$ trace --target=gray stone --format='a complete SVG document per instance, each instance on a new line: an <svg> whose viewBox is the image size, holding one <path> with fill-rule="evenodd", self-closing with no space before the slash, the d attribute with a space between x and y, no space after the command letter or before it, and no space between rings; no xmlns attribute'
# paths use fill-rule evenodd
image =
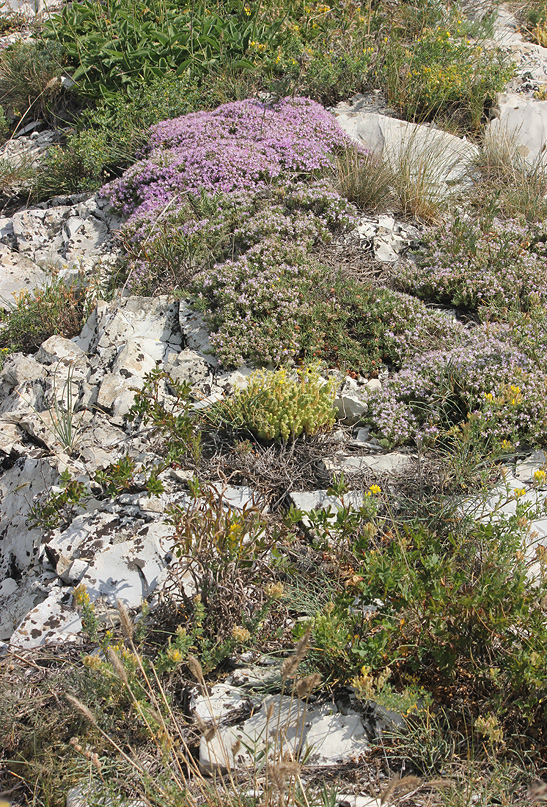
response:
<svg viewBox="0 0 547 807"><path fill-rule="evenodd" d="M218 368L218 361L215 356L210 340L209 332L206 326L202 315L192 309L186 304L181 301L179 309L179 322L181 331L184 335L187 347L203 358L211 367Z"/></svg>
<svg viewBox="0 0 547 807"><path fill-rule="evenodd" d="M135 338L125 344L120 350L111 369L114 373L126 378L133 376L144 378L144 375L156 369L157 365L163 361L165 350L165 344L158 340L143 338Z"/></svg>
<svg viewBox="0 0 547 807"><path fill-rule="evenodd" d="M122 419L124 415L128 413L134 402L136 388L142 388L143 384L143 379L133 376L128 378L116 373L109 373L104 376L100 386L96 402L98 407L105 411L109 409L112 413L113 418Z"/></svg>
<svg viewBox="0 0 547 807"><path fill-rule="evenodd" d="M4 473L0 480L0 579L10 576L24 574L32 565L41 540L41 530L28 528L27 519L34 497L39 493L49 488L58 481L58 472L48 460L37 460L26 458L17 461L13 467Z"/></svg>
<svg viewBox="0 0 547 807"><path fill-rule="evenodd" d="M338 793L336 797L336 802L339 807L382 807L382 800L367 796L362 796L351 794Z"/></svg>
<svg viewBox="0 0 547 807"><path fill-rule="evenodd" d="M330 472L336 471L353 472L369 470L379 475L393 473L399 473L409 468L412 463L411 457L405 454L394 452L392 453L360 456L350 455L336 455L331 458L327 458L322 461L323 468Z"/></svg>
<svg viewBox="0 0 547 807"><path fill-rule="evenodd" d="M18 586L16 580L10 577L6 577L0 585L0 597L8 597L18 590Z"/></svg>
<svg viewBox="0 0 547 807"><path fill-rule="evenodd" d="M265 503L260 501L261 496L247 486L227 486L216 483L208 485L218 498L222 498L223 504L231 509L240 510L255 508L259 509L263 512L268 509Z"/></svg>
<svg viewBox="0 0 547 807"><path fill-rule="evenodd" d="M4 244L0 243L0 263L1 267L0 278L0 306L7 311L15 306L16 298L22 291L31 292L38 287L42 287L47 283L48 277L41 267L24 255L20 255Z"/></svg>
<svg viewBox="0 0 547 807"><path fill-rule="evenodd" d="M119 300L112 304L103 304L97 306L97 330L99 335L98 348L118 347L122 344L137 338L144 338L180 347L181 343L181 337L178 325L178 304L170 301L166 295L155 298L151 298L134 296Z"/></svg>
<svg viewBox="0 0 547 807"><path fill-rule="evenodd" d="M130 608L141 606L143 601L162 584L166 576L167 564L167 549L166 538L171 538L173 531L172 527L155 522L140 530L132 539L113 544L95 555L81 580L92 600L103 598L108 604L115 606L117 599L121 599Z"/></svg>
<svg viewBox="0 0 547 807"><path fill-rule="evenodd" d="M234 767L252 767L265 756L271 759L281 759L286 754L297 760L301 755L311 764L332 766L352 760L357 761L369 748L364 727L358 713L340 714L334 705L325 705L318 708L312 708L297 697L275 695L265 699L258 711L239 725L232 727L219 727L209 743L203 736L200 745L200 762L204 769L210 771L216 769L227 770ZM234 748L239 739L240 747L234 760Z"/></svg>
<svg viewBox="0 0 547 807"><path fill-rule="evenodd" d="M66 798L66 807L90 807L91 804L97 807L120 807L121 803L125 807L149 807L147 802L139 799L125 799L121 801L118 799L114 799L106 792L101 792L97 786L84 783L84 784L75 786L68 791Z"/></svg>
<svg viewBox="0 0 547 807"><path fill-rule="evenodd" d="M306 527L310 527L310 521L307 514L313 511L330 510L330 518L335 519L338 511L343 508L348 508L357 510L363 505L364 499L364 494L359 491L349 491L341 497L329 495L328 490L317 490L313 491L294 491L290 493L289 498L292 505L303 512L304 516L302 522Z"/></svg>
<svg viewBox="0 0 547 807"><path fill-rule="evenodd" d="M74 369L76 367L85 367L86 361L86 354L73 341L55 334L42 343L36 355L36 360L41 363L47 365L62 363L70 366Z"/></svg>
<svg viewBox="0 0 547 807"><path fill-rule="evenodd" d="M334 401L334 405L337 411L339 419L344 423L350 425L354 425L360 420L367 410L367 404L362 398L357 395L343 394L339 394Z"/></svg>
<svg viewBox="0 0 547 807"><path fill-rule="evenodd" d="M235 711L249 704L249 697L239 688L222 683L214 685L207 696L202 695L192 696L190 703L190 709L195 715L205 722L209 722L221 720Z"/></svg>
<svg viewBox="0 0 547 807"><path fill-rule="evenodd" d="M324 707L320 710L314 711L306 724L307 728L306 737L306 759L308 765L330 766L359 760L369 750L369 746L364 725L359 714L353 713L345 715L338 713L335 707Z"/></svg>
<svg viewBox="0 0 547 807"><path fill-rule="evenodd" d="M536 482L534 475L536 471L546 470L547 457L544 451L540 450L535 451L524 460L516 464L514 475L517 480L531 484L535 484ZM543 483L540 487L544 487Z"/></svg>
<svg viewBox="0 0 547 807"><path fill-rule="evenodd" d="M177 382L188 382L192 384L196 384L204 380L210 376L211 372L211 368L208 362L198 353L189 349L185 349L178 353L171 353L166 360L165 365L166 372Z"/></svg>
<svg viewBox="0 0 547 807"><path fill-rule="evenodd" d="M70 606L63 601L67 598L67 591L55 590L42 602L33 608L26 616L11 636L10 647L18 649L31 649L51 644L57 644L69 641L76 641L82 629L81 621L77 612Z"/></svg>
<svg viewBox="0 0 547 807"><path fill-rule="evenodd" d="M513 93L506 93L499 96L497 103L497 117L493 118L488 125L486 132L487 141L492 145L496 144L501 150L513 155L513 161L519 161L524 165L531 167L545 163L545 148L547 140L547 101L532 100Z"/></svg>
<svg viewBox="0 0 547 807"><path fill-rule="evenodd" d="M20 386L25 382L44 378L47 373L46 369L32 357L26 356L21 353L15 353L10 355L5 359L0 376L0 399L7 397L12 392L14 388Z"/></svg>

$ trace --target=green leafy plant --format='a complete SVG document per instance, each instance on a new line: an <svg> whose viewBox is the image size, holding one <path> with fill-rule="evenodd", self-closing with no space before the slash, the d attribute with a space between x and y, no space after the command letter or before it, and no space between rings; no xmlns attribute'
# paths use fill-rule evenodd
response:
<svg viewBox="0 0 547 807"><path fill-rule="evenodd" d="M337 384L335 380L324 381L316 367L310 366L297 370L293 376L287 369L281 369L275 372L257 371L250 378L246 387L235 394L232 399L215 407L212 417L226 423L237 429L248 429L262 439L269 440L281 439L283 440L294 439L302 434L311 435L323 429L332 427L335 419L334 398Z"/></svg>
<svg viewBox="0 0 547 807"><path fill-rule="evenodd" d="M74 69L73 77L81 94L102 98L111 97L117 90L140 80L146 82L173 69L181 76L189 70L203 74L225 61L238 60L238 67L243 70L253 65L244 57L251 41L271 39L280 26L278 22L268 23L260 13L260 6L249 7L239 0L234 0L220 10L200 2L186 9L171 1L146 3L142 1L129 3L125 0L109 0L105 7L99 7L89 0L81 0L66 7L45 24L45 35L54 41L60 42Z"/></svg>
<svg viewBox="0 0 547 807"><path fill-rule="evenodd" d="M76 513L77 509L89 494L85 485L81 482L73 479L66 471L61 478L61 490L51 490L44 496L34 502L29 511L28 522L30 527L39 527L47 531L55 529L63 524L68 525Z"/></svg>
<svg viewBox="0 0 547 807"><path fill-rule="evenodd" d="M41 117L54 122L60 113L59 104L63 87L60 78L65 74L64 67L63 48L54 43L31 39L32 40L17 42L0 53L0 101L5 110L9 111L22 119L29 115L35 118Z"/></svg>
<svg viewBox="0 0 547 807"><path fill-rule="evenodd" d="M30 353L35 352L44 340L55 334L70 338L79 334L84 323L90 302L86 300L85 287L79 282L68 284L63 280L54 278L48 285L30 292L24 290L16 296L14 306L0 311L0 321L3 325L0 334L0 347L6 348L11 352L20 351Z"/></svg>
<svg viewBox="0 0 547 807"><path fill-rule="evenodd" d="M477 130L483 118L485 107L494 101L496 93L501 90L512 74L512 67L508 66L501 52L470 43L467 39L443 25L426 29L415 39L394 35L382 42L378 70L379 81L386 89L389 102L402 112L408 120L430 120L436 116L444 115Z"/></svg>
<svg viewBox="0 0 547 807"><path fill-rule="evenodd" d="M163 467L168 467L171 463L187 460L197 463L201 454L201 438L194 407L191 398L191 384L187 382L178 382L170 377L165 371L156 370L146 374L143 387L139 390L135 390L135 401L128 414L128 421L138 420L142 425L150 424L152 436L156 435L165 442ZM171 394L169 399L162 393L167 382Z"/></svg>
<svg viewBox="0 0 547 807"><path fill-rule="evenodd" d="M469 681L466 696L470 709L492 709L503 724L514 726L516 722L526 732L523 721L529 721L533 734L542 729L547 681L541 669L539 649L547 638L542 606L545 589L543 551L537 555L541 571L531 579L527 569L526 524L540 513L531 505L522 503L521 490L511 494L517 503L515 516L503 517L497 508L495 515L480 521L465 521L456 529L432 531L423 524L380 530L365 548L361 539L355 546L358 577L348 591L347 604L357 595L363 605L372 605L365 631L354 643L353 650L377 674L388 666L398 681L411 680L429 689L442 681L448 690Z"/></svg>

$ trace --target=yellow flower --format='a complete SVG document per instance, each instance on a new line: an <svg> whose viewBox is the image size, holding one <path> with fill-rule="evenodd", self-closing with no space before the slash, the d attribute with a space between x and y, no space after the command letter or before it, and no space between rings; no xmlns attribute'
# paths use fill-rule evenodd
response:
<svg viewBox="0 0 547 807"><path fill-rule="evenodd" d="M250 17L251 12L250 8L246 5L245 7L244 5L244 11L248 17L249 15Z"/></svg>
<svg viewBox="0 0 547 807"><path fill-rule="evenodd" d="M526 493L525 489L523 488L518 488L513 491L513 493L515 498L519 498L525 495Z"/></svg>
<svg viewBox="0 0 547 807"><path fill-rule="evenodd" d="M231 632L232 638L241 643L248 641L251 637L249 630L240 626L234 626Z"/></svg>
<svg viewBox="0 0 547 807"><path fill-rule="evenodd" d="M267 584L264 588L265 594L270 598L276 600L281 599L284 595L284 587L282 582L278 582L276 583L271 583Z"/></svg>
<svg viewBox="0 0 547 807"><path fill-rule="evenodd" d="M173 647L169 647L167 651L167 656L170 661L175 664L180 664L183 660L183 655L179 648Z"/></svg>
<svg viewBox="0 0 547 807"><path fill-rule="evenodd" d="M369 487L371 494L376 495L380 493L381 493L381 489L378 485L374 484Z"/></svg>
<svg viewBox="0 0 547 807"><path fill-rule="evenodd" d="M546 471L542 469L539 469L535 471L533 475L535 480L539 483L543 483L545 481L546 475Z"/></svg>

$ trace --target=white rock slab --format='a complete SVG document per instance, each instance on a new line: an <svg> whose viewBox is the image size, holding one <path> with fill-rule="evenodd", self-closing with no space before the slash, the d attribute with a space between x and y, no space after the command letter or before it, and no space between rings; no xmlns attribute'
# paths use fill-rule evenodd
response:
<svg viewBox="0 0 547 807"><path fill-rule="evenodd" d="M35 289L46 285L49 277L44 270L29 258L14 251L4 244L0 243L0 307L6 310L15 307L17 295L24 291L31 292Z"/></svg>
<svg viewBox="0 0 547 807"><path fill-rule="evenodd" d="M423 124L411 123L376 113L359 110L353 110L346 104L341 104L334 111L339 125L356 143L383 157L397 170L404 164L415 165L410 170L418 176L426 161L431 184L439 194L448 196L455 186L469 185L473 163L479 153L477 147L466 140Z"/></svg>
<svg viewBox="0 0 547 807"><path fill-rule="evenodd" d="M117 599L121 599L129 608L141 606L142 602L164 582L167 570L167 551L163 539L172 536L172 527L156 522L143 529L132 539L113 544L106 549L95 554L81 581L88 591L91 601L101 598L114 607Z"/></svg>
<svg viewBox="0 0 547 807"><path fill-rule="evenodd" d="M309 765L328 766L344 763L350 760L358 761L369 748L369 744L364 726L358 713L343 715L333 710L326 709L323 714L312 713L311 719L307 722L305 757Z"/></svg>
<svg viewBox="0 0 547 807"><path fill-rule="evenodd" d="M327 490L315 490L313 491L295 491L290 494L290 498L292 505L305 513L309 513L313 510L325 510L329 508L335 513L344 507L350 507L358 510L362 505L364 501L364 494L359 491L349 491L341 497L329 495Z"/></svg>
<svg viewBox="0 0 547 807"><path fill-rule="evenodd" d="M265 699L258 711L240 725L218 729L214 737L207 740L202 736L200 747L200 762L205 769L211 771L216 767L225 770L235 766L242 767L251 767L266 755L275 760L286 754L293 759L305 758L308 764L333 765L359 759L369 747L364 726L358 713L342 715L334 705L325 705L315 709L296 697L276 695ZM239 749L234 758L234 746L239 743Z"/></svg>
<svg viewBox="0 0 547 807"><path fill-rule="evenodd" d="M29 510L36 495L56 484L59 477L56 468L46 459L39 460L26 458L17 461L15 465L4 473L0 480L0 579L14 574L24 574L33 562L41 541L41 529L29 529L27 521Z"/></svg>
<svg viewBox="0 0 547 807"><path fill-rule="evenodd" d="M184 335L187 347L199 355L209 365L214 368L218 368L218 361L214 354L214 350L211 344L209 332L206 326L202 315L192 309L186 304L181 301L179 311L179 317L180 329Z"/></svg>
<svg viewBox="0 0 547 807"><path fill-rule="evenodd" d="M515 93L504 93L499 96L497 104L497 116L491 120L486 129L486 137L488 141L514 151L516 159L521 159L523 163L531 167L540 164L545 165L545 146L547 139L547 101L537 101Z"/></svg>
<svg viewBox="0 0 547 807"><path fill-rule="evenodd" d="M20 649L30 649L50 644L56 644L68 641L76 641L82 629L81 619L75 609L64 602L68 592L56 589L41 603L33 608L26 616L14 632L10 641L10 647Z"/></svg>
<svg viewBox="0 0 547 807"><path fill-rule="evenodd" d="M191 697L190 707L194 714L205 722L218 721L249 703L249 698L240 688L232 686L228 684L221 683L213 686L208 696L200 695Z"/></svg>

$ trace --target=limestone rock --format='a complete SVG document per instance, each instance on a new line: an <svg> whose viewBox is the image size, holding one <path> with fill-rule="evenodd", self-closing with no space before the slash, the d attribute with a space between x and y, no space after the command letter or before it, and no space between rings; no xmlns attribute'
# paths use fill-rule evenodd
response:
<svg viewBox="0 0 547 807"><path fill-rule="evenodd" d="M330 472L342 472L349 473L368 470L373 472L377 475L396 473L406 470L412 465L412 458L408 455L396 452L391 453L359 456L353 455L336 455L333 457L326 458L321 462L324 469Z"/></svg>
<svg viewBox="0 0 547 807"><path fill-rule="evenodd" d="M0 478L0 580L10 576L18 578L32 565L41 540L41 531L35 528L31 529L26 522L33 499L39 493L48 489L58 481L58 471L48 460L36 460L28 458L22 458Z"/></svg>
<svg viewBox="0 0 547 807"><path fill-rule="evenodd" d="M40 266L26 256L13 251L10 247L0 243L0 306L7 310L14 307L16 298L22 291L31 292L38 287L44 286L48 280L48 276Z"/></svg>
<svg viewBox="0 0 547 807"><path fill-rule="evenodd" d="M501 148L508 148L515 151L515 157L530 167L545 163L545 147L547 140L547 101L539 101L530 99L514 93L504 93L499 96L497 103L497 116L491 120L487 127L486 136L491 144L499 143Z"/></svg>
<svg viewBox="0 0 547 807"><path fill-rule="evenodd" d="M217 721L229 715L235 711L249 705L249 697L239 688L222 683L214 685L207 696L201 695L193 696L190 703L190 708L195 715L205 722Z"/></svg>
<svg viewBox="0 0 547 807"><path fill-rule="evenodd" d="M214 354L214 350L211 344L209 333L201 314L193 310L186 304L181 301L179 311L179 318L180 328L184 336L187 347L199 355L209 365L214 368L218 367L218 361Z"/></svg>
<svg viewBox="0 0 547 807"><path fill-rule="evenodd" d="M348 104L341 104L333 110L339 125L358 144L383 157L389 162L394 170L401 170L400 166L405 163L416 167L409 169L418 176L425 162L428 166L428 174L432 187L439 196L447 196L455 186L465 186L469 184L473 163L479 153L477 147L466 140L423 124L416 124L379 114L352 109Z"/></svg>
<svg viewBox="0 0 547 807"><path fill-rule="evenodd" d="M82 628L81 620L74 608L68 604L69 592L58 589L52 592L44 601L34 607L26 616L11 636L10 646L19 649L30 649L50 644L57 644L68 640L77 641Z"/></svg>
<svg viewBox="0 0 547 807"><path fill-rule="evenodd" d="M36 355L36 360L41 363L47 365L62 363L73 367L78 366L85 366L86 360L85 353L73 341L61 336L53 335L42 343Z"/></svg>
<svg viewBox="0 0 547 807"><path fill-rule="evenodd" d="M277 695L266 698L257 712L237 726L220 728L209 742L203 736L200 745L200 763L205 770L211 771L215 769L227 770L236 766L249 767L265 755L277 759L288 753L296 760L302 755L314 764L331 766L357 759L369 748L363 723L357 713L342 715L334 705L327 704L318 708L307 706L297 697ZM239 740L241 745L234 758L234 747Z"/></svg>

